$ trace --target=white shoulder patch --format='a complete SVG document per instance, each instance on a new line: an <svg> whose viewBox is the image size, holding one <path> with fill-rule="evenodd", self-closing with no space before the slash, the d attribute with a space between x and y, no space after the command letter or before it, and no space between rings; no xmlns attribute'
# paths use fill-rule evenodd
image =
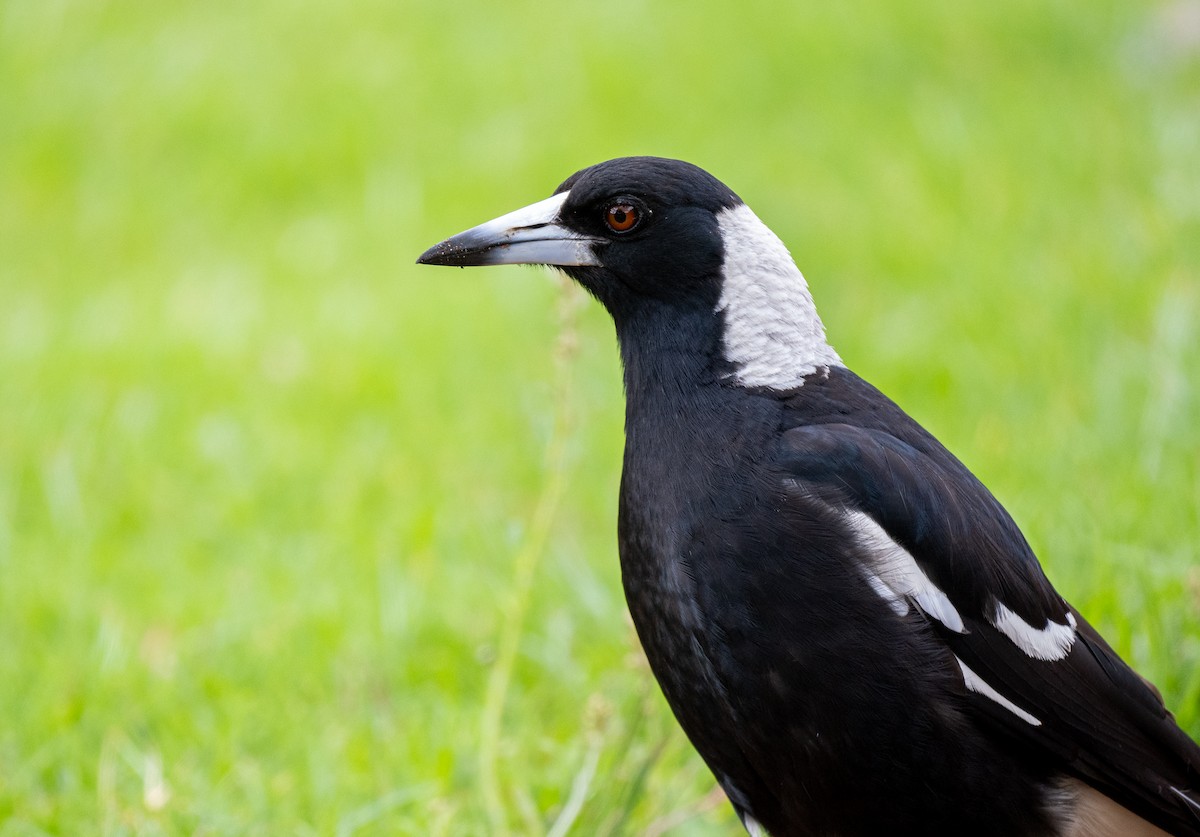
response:
<svg viewBox="0 0 1200 837"><path fill-rule="evenodd" d="M1073 614L1067 613L1067 624L1059 624L1049 620L1043 628L1039 629L1034 627L997 600L994 616L988 621L1029 656L1040 660L1049 661L1061 660L1067 656L1076 638L1076 621Z"/></svg>
<svg viewBox="0 0 1200 837"><path fill-rule="evenodd" d="M840 358L826 340L824 327L818 315L806 282L781 240L743 204L720 212L717 217L724 248L722 293L716 310L723 314L724 331L722 341L724 358L736 366L735 380L742 385L778 389L791 389L801 386L805 377L823 368L841 364Z"/></svg>
<svg viewBox="0 0 1200 837"><path fill-rule="evenodd" d="M980 677L956 656L955 659L961 671L965 686L970 690L988 698L1028 723L1034 726L1042 726L1041 721L1006 698Z"/></svg>
<svg viewBox="0 0 1200 837"><path fill-rule="evenodd" d="M908 612L907 598L913 600L922 611L955 632L962 633L965 629L961 616L947 596L927 576L910 553L894 541L869 515L856 510L846 512L847 520L860 545L868 557L868 565L863 567L869 584L901 616Z"/></svg>

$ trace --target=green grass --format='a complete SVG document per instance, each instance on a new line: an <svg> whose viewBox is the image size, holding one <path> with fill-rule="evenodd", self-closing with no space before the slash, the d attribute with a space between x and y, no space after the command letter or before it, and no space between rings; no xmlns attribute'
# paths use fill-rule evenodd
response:
<svg viewBox="0 0 1200 837"><path fill-rule="evenodd" d="M416 254L446 235L544 196L571 171L614 155L649 152L692 159L728 181L789 244L810 281L840 354L943 438L1013 510L1058 586L1164 694L1186 728L1200 736L1200 124L1200 47L1189 3L646 4L300 2L134 4L5 0L0 11L0 834L564 834L644 833L737 834L736 824L671 719L638 654L619 588L614 531L623 406L611 327L595 305L573 310L548 274L515 268L461 273L413 266Z"/></svg>

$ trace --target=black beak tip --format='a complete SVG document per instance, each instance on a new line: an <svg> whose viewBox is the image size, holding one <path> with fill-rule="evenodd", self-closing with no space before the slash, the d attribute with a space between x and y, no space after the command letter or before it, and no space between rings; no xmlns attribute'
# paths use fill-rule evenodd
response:
<svg viewBox="0 0 1200 837"><path fill-rule="evenodd" d="M484 266L494 263L491 257L491 248L487 246L479 246L475 240L461 236L456 236L431 247L417 259L417 264L464 267L471 266Z"/></svg>
<svg viewBox="0 0 1200 837"><path fill-rule="evenodd" d="M430 265L448 264L445 258L449 249L446 242L442 242L431 247L421 254L416 261L417 264Z"/></svg>

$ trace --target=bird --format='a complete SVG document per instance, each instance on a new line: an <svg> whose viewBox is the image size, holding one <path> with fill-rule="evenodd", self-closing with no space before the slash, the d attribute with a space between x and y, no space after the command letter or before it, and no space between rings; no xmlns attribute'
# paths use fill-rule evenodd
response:
<svg viewBox="0 0 1200 837"><path fill-rule="evenodd" d="M729 187L693 163L656 157L624 157L584 168L563 181L551 196L457 234L422 253L418 264L460 266L540 263L563 271L606 307L615 325L625 392L625 441L617 520L622 587L644 653L675 717L751 835L1039 835L1067 837L1200 833L1200 748L1178 725L1159 695L1054 588L1011 515L961 461L887 396L850 370L830 344L808 285L785 245Z"/></svg>

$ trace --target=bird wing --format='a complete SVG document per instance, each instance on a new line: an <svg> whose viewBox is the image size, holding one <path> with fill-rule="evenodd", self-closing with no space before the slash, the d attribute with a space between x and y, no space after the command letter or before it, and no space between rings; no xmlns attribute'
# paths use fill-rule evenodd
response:
<svg viewBox="0 0 1200 837"><path fill-rule="evenodd" d="M856 539L865 581L902 617L915 607L948 649L947 664L959 667L967 701L987 727L1045 757L1143 817L1174 833L1200 835L1200 749L1177 725L1154 688L1130 669L1097 633L1052 587L1019 529L998 501L963 465L922 430L906 442L883 430L832 423L797 427L783 433L781 459L790 489L840 511L850 537Z"/></svg>

